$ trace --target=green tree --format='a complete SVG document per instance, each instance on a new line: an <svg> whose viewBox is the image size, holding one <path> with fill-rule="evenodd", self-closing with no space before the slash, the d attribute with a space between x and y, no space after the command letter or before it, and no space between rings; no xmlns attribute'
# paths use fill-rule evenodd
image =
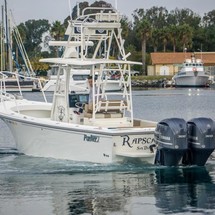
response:
<svg viewBox="0 0 215 215"><path fill-rule="evenodd" d="M215 10L211 10L213 11L209 11L209 12L204 14L203 19L203 23L204 27L213 26L215 26Z"/></svg>
<svg viewBox="0 0 215 215"><path fill-rule="evenodd" d="M183 51L186 49L184 48L189 48L189 50L192 46L193 31L192 26L191 28L188 24L185 24L178 26L179 39L182 50Z"/></svg>
<svg viewBox="0 0 215 215"><path fill-rule="evenodd" d="M168 13L167 9L164 7L155 7L155 6L147 10L146 11L146 15L145 15L150 23L152 28L161 29L165 26L167 25L167 21Z"/></svg>
<svg viewBox="0 0 215 215"><path fill-rule="evenodd" d="M148 20L147 19L143 19L139 21L136 26L137 36L140 38L141 42L142 58L143 71L143 75L146 75L146 41L150 38L151 30L151 26Z"/></svg>
<svg viewBox="0 0 215 215"><path fill-rule="evenodd" d="M167 18L167 21L169 25L180 25L187 24L195 28L199 27L201 23L201 17L197 14L195 13L191 10L186 8L184 9L180 9L176 8L175 10L171 10Z"/></svg>
<svg viewBox="0 0 215 215"><path fill-rule="evenodd" d="M173 50L173 52L177 52L176 51L177 42L179 41L179 30L178 26L174 25L170 25L168 28L168 36L169 40L172 44Z"/></svg>
<svg viewBox="0 0 215 215"><path fill-rule="evenodd" d="M163 52L166 52L166 48L168 43L168 38L169 40L168 35L168 27L165 27L161 29L160 33L160 37L161 43L163 46Z"/></svg>
<svg viewBox="0 0 215 215"><path fill-rule="evenodd" d="M52 25L50 31L50 33L52 37L53 38L57 41L62 41L64 38L64 36L66 29L63 23L62 25L60 21L55 21ZM56 57L60 57L58 56L60 55L58 47L54 47L55 53L56 53Z"/></svg>
<svg viewBox="0 0 215 215"><path fill-rule="evenodd" d="M63 24L62 25L60 21L55 21L52 25L50 31L51 35L55 40L60 41L58 40L63 40L64 38L64 34L66 29L65 28Z"/></svg>
<svg viewBox="0 0 215 215"><path fill-rule="evenodd" d="M48 20L42 19L39 20L29 20L24 23L21 23L18 27L18 29L21 35L26 51L27 52L29 57L35 56L40 54L41 49L39 45L42 43L42 35L49 30L50 26Z"/></svg>
<svg viewBox="0 0 215 215"><path fill-rule="evenodd" d="M152 44L154 51L155 52L157 52L159 44L160 44L161 33L161 29L155 28L152 29L152 34L150 40L150 41Z"/></svg>
<svg viewBox="0 0 215 215"><path fill-rule="evenodd" d="M210 11L203 16L203 25L204 29L200 32L204 32L203 39L203 40L201 44L202 49L206 51L214 51L215 49L215 10L211 10L213 11Z"/></svg>

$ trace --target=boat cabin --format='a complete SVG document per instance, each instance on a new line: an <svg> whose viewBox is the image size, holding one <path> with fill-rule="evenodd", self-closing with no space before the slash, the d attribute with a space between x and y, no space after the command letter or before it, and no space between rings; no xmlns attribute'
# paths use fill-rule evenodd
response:
<svg viewBox="0 0 215 215"><path fill-rule="evenodd" d="M81 70L82 66L83 66L81 61L75 61L65 67L64 65L59 65L59 76L62 69L66 71L66 79L57 79L56 88L53 98L53 102L51 114L51 119L53 120L65 122L78 124L114 127L128 127L133 126L133 120L132 97L131 90L130 61L125 62L121 61L107 60L101 61L95 60L95 61L84 62L84 67L90 69L93 81L92 90L92 102L89 103L89 89L84 92L76 92L70 91L69 85L70 81L69 80L72 76L74 70L73 67L75 63L79 64ZM107 66L111 64L118 64L118 71L121 75L118 83L124 90L117 92L106 92L107 79L103 76L113 69ZM78 65L75 65L76 70Z"/></svg>

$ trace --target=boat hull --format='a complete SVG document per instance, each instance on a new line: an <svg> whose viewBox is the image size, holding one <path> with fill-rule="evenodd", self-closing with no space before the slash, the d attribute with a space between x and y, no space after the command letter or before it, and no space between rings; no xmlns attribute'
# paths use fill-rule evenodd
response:
<svg viewBox="0 0 215 215"><path fill-rule="evenodd" d="M50 113L49 107L48 105L39 111L28 111L28 114L23 115L17 114L5 114L0 116L10 129L13 136L16 142L17 149L19 152L29 156L71 160L98 163L109 163L122 162L128 160L139 160L144 162L153 164L155 155L154 144L154 128L144 128L140 129L130 128L113 129L103 128L93 126L79 125L53 121L46 118Z"/></svg>
<svg viewBox="0 0 215 215"><path fill-rule="evenodd" d="M86 87L87 89L86 81L73 81L72 83L71 81L70 89L71 91L75 91L82 92L87 91ZM43 88L43 91L46 92L54 92L56 87L56 80L49 80L45 85Z"/></svg>
<svg viewBox="0 0 215 215"><path fill-rule="evenodd" d="M19 85L18 85L17 80L8 80L6 81L5 82L5 87L7 92L14 92L19 91L19 87L20 85L21 90L27 92L27 91L31 92L34 86L34 82L30 80L29 81L27 80L19 81Z"/></svg>
<svg viewBox="0 0 215 215"><path fill-rule="evenodd" d="M205 87L207 86L208 76L178 76L174 77L175 82L175 86L178 87Z"/></svg>

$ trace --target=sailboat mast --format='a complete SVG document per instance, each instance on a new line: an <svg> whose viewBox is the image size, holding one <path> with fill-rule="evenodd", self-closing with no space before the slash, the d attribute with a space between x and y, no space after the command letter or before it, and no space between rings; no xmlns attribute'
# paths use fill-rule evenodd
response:
<svg viewBox="0 0 215 215"><path fill-rule="evenodd" d="M6 40L6 54L7 58L6 56L7 62L6 60L7 64L7 70L11 72L13 71L12 60L12 51L11 36L11 32L10 34L11 30L10 27L8 23L8 18L7 5L7 1L5 0L5 24Z"/></svg>
<svg viewBox="0 0 215 215"><path fill-rule="evenodd" d="M2 15L1 30L1 71L5 70L5 50L4 35L4 7L2 4Z"/></svg>

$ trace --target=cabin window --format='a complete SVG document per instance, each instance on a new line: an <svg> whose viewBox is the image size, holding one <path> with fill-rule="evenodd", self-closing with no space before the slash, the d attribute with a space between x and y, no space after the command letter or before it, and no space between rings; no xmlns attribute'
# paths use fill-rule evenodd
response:
<svg viewBox="0 0 215 215"><path fill-rule="evenodd" d="M73 79L76 80L86 80L88 77L88 75L73 75Z"/></svg>

